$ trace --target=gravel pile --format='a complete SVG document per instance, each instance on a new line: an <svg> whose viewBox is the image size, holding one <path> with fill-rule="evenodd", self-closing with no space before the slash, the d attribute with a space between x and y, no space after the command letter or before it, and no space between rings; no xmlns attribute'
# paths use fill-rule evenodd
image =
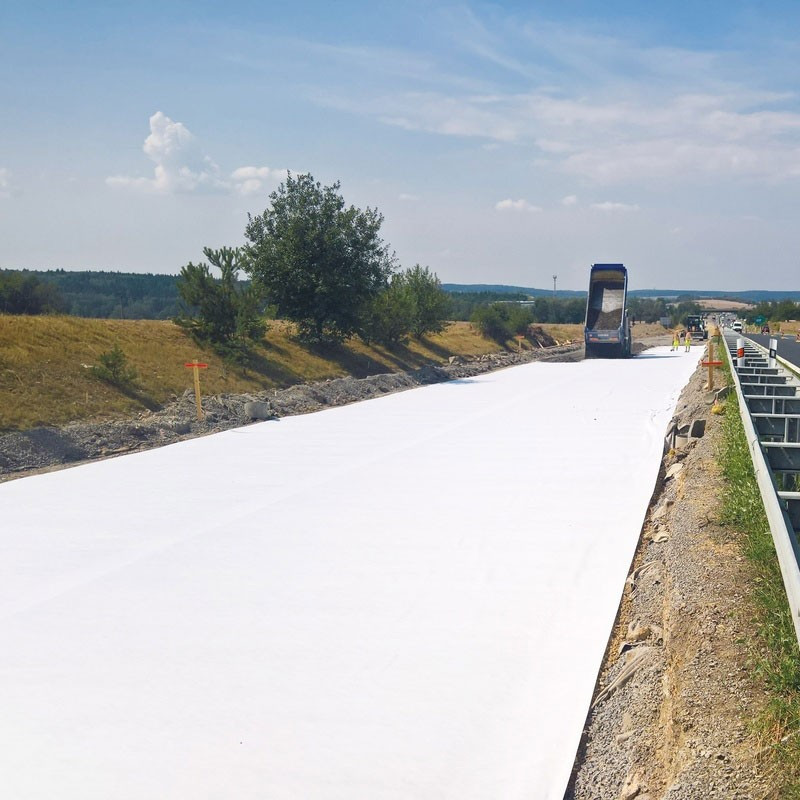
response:
<svg viewBox="0 0 800 800"><path fill-rule="evenodd" d="M719 418L710 413L712 394L702 389L707 373L700 367L681 396L674 422L677 430L687 432L695 420L705 419L706 424L693 426L702 438L678 439L678 447L666 453L660 478L624 594L601 674L566 800L738 800L779 797L760 755L762 746L748 724L767 701L748 664L753 612L748 599L752 578L736 532L716 522L722 480L715 459L720 435Z"/></svg>
<svg viewBox="0 0 800 800"><path fill-rule="evenodd" d="M252 423L256 421L312 412L419 386L478 375L492 370L537 360L579 360L582 356L582 344L571 344L512 353L499 353L466 358L454 357L444 366L426 366L410 372L381 374L359 379L349 377L292 386L286 389L248 394L207 396L202 399L204 418L197 421L194 395L191 389L158 411L142 413L136 417L100 422L75 422L59 428L46 427L0 434L0 481L57 467L141 450Z"/></svg>

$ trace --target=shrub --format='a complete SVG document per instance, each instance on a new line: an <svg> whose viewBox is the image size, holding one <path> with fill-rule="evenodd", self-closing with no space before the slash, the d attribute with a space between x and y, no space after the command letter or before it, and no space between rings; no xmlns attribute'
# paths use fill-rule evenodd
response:
<svg viewBox="0 0 800 800"><path fill-rule="evenodd" d="M372 302L365 316L361 336L365 342L376 341L383 344L392 345L406 342L411 331L416 310L416 305L413 293L405 282L395 275L391 282Z"/></svg>
<svg viewBox="0 0 800 800"><path fill-rule="evenodd" d="M128 363L127 357L119 345L115 343L111 350L100 354L99 358L100 364L90 367L91 371L94 376L111 384L123 388L130 388L135 384L138 377L136 370Z"/></svg>
<svg viewBox="0 0 800 800"><path fill-rule="evenodd" d="M472 316L471 321L483 335L501 344L507 341L513 333L509 318L509 305L504 303L494 303L488 306L477 308Z"/></svg>

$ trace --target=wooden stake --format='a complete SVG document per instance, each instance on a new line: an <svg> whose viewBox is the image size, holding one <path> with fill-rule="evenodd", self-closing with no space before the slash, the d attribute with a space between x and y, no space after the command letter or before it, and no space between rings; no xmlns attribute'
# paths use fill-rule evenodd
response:
<svg viewBox="0 0 800 800"><path fill-rule="evenodd" d="M713 341L709 339L708 348L708 382L709 390L713 390L714 386L713 377L713 372L714 368L713 364L714 358L714 350Z"/></svg>
<svg viewBox="0 0 800 800"><path fill-rule="evenodd" d="M708 372L709 376L708 381L708 389L712 391L714 387L713 378L713 370L715 366L721 366L723 362L714 360L713 355L714 354L713 341L709 338L708 347L708 360L700 363L705 366L708 366Z"/></svg>
<svg viewBox="0 0 800 800"><path fill-rule="evenodd" d="M200 389L199 368L196 362L193 366L193 371L195 394L196 398L197 416L198 420L202 419L202 411Z"/></svg>
<svg viewBox="0 0 800 800"><path fill-rule="evenodd" d="M188 368L191 367L193 370L194 385L196 401L197 415L197 420L202 420L203 416L201 401L199 373L199 369L208 367L207 363L201 363L196 358L193 362L189 362L184 365Z"/></svg>

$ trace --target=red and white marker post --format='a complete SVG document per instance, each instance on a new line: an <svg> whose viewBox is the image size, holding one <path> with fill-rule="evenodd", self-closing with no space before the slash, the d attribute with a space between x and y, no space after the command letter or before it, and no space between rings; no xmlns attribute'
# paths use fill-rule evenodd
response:
<svg viewBox="0 0 800 800"><path fill-rule="evenodd" d="M737 345L737 367L742 369L745 365L744 350L744 338L737 338L736 347Z"/></svg>

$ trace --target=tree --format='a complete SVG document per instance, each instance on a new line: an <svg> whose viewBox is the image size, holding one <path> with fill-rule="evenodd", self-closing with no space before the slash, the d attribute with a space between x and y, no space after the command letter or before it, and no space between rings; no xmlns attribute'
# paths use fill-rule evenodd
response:
<svg viewBox="0 0 800 800"><path fill-rule="evenodd" d="M217 279L212 274L208 263L188 264L181 269L178 285L179 295L190 309L190 314L177 317L176 322L186 328L200 341L207 341L221 350L231 354L240 353L249 343L261 340L267 330L261 314L261 299L257 289L252 285L244 285L238 278L239 271L243 268L244 252L241 248L223 248L216 250L206 247L203 252L211 265L220 270L221 278Z"/></svg>
<svg viewBox="0 0 800 800"><path fill-rule="evenodd" d="M414 301L414 314L411 329L415 336L420 337L428 333L437 333L442 331L446 326L450 309L450 301L448 295L441 287L441 283L436 274L418 264L412 268L400 273L400 279L410 291Z"/></svg>
<svg viewBox="0 0 800 800"><path fill-rule="evenodd" d="M353 206L347 207L339 191L339 182L325 188L310 175L302 174L295 177L289 174L285 182L270 195L271 205L260 216L250 217L245 233L249 243L249 274L264 290L270 301L277 305L278 314L295 322L303 339L313 342L331 342L340 341L361 331L369 305L385 286L393 268L394 258L378 234L384 218L374 209L360 210Z"/></svg>
<svg viewBox="0 0 800 800"><path fill-rule="evenodd" d="M400 275L393 275L389 285L374 298L366 315L361 335L365 342L377 341L383 344L392 345L403 343L408 339L416 313L416 305L413 293Z"/></svg>
<svg viewBox="0 0 800 800"><path fill-rule="evenodd" d="M510 322L510 313L509 304L505 302L498 302L476 308L471 318L472 322L483 335L494 340L501 345L512 335L512 328Z"/></svg>
<svg viewBox="0 0 800 800"><path fill-rule="evenodd" d="M37 315L41 314L58 312L64 310L64 303L56 288L26 271L2 270L0 274L0 313Z"/></svg>

